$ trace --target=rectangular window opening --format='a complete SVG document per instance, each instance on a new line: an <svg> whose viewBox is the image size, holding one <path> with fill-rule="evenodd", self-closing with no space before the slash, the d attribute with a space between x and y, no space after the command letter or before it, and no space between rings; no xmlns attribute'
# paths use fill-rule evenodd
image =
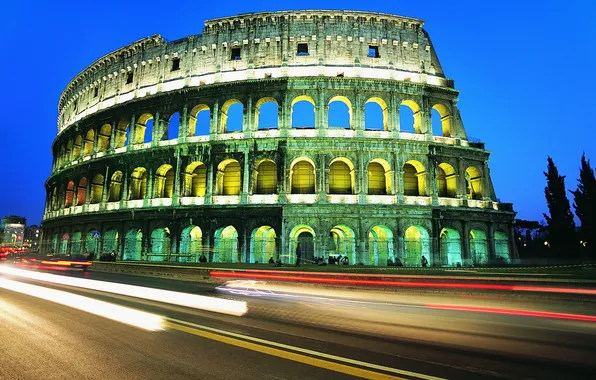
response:
<svg viewBox="0 0 596 380"><path fill-rule="evenodd" d="M344 72L337 72L337 73L336 77L340 77L343 78L344 76Z"/></svg>
<svg viewBox="0 0 596 380"><path fill-rule="evenodd" d="M173 58L172 61L172 66L171 71L175 71L180 69L180 58Z"/></svg>
<svg viewBox="0 0 596 380"><path fill-rule="evenodd" d="M131 84L133 81L133 74L134 73L131 72L127 73L127 77L126 84Z"/></svg>
<svg viewBox="0 0 596 380"><path fill-rule="evenodd" d="M368 53L368 57L375 58L380 58L378 46L373 45L369 45Z"/></svg>
<svg viewBox="0 0 596 380"><path fill-rule="evenodd" d="M98 87L95 87L94 90L94 97L97 97L98 95Z"/></svg>
<svg viewBox="0 0 596 380"><path fill-rule="evenodd" d="M308 44L306 43L298 43L297 48L297 55L300 56L305 56L309 55L308 46Z"/></svg>
<svg viewBox="0 0 596 380"><path fill-rule="evenodd" d="M241 48L239 47L235 48L232 48L231 51L231 60L240 60L241 58Z"/></svg>

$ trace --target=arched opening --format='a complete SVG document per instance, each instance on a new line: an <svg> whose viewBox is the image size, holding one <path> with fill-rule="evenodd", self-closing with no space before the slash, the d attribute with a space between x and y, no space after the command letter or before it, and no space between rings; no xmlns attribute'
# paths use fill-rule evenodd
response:
<svg viewBox="0 0 596 380"><path fill-rule="evenodd" d="M425 228L418 226L411 226L406 230L404 239L405 251L404 265L411 267L418 267L422 266L422 257L426 258L428 262L428 266L433 266L432 259L430 252L430 242L428 233Z"/></svg>
<svg viewBox="0 0 596 380"><path fill-rule="evenodd" d="M170 231L168 227L163 228L159 227L153 230L151 234L151 246L150 253L148 256L148 260L153 261L167 261L171 252Z"/></svg>
<svg viewBox="0 0 596 380"><path fill-rule="evenodd" d="M243 130L243 125L244 107L240 100L232 99L225 102L221 110L221 132L225 133L232 132L238 132Z"/></svg>
<svg viewBox="0 0 596 380"><path fill-rule="evenodd" d="M506 233L499 231L494 232L495 258L496 263L501 264L509 264L510 262L509 241Z"/></svg>
<svg viewBox="0 0 596 380"><path fill-rule="evenodd" d="M69 253L68 249L69 245L70 235L66 233L62 235L62 237L60 247L60 255L66 255Z"/></svg>
<svg viewBox="0 0 596 380"><path fill-rule="evenodd" d="M195 261L203 251L202 242L202 231L199 226L190 225L183 230L181 235L180 246L180 253L186 255L195 255ZM182 258L181 256L180 261L184 262L187 261L187 258Z"/></svg>
<svg viewBox="0 0 596 380"><path fill-rule="evenodd" d="M100 235L99 231L95 230L96 229L92 229L87 232L85 240L85 254L87 255L92 254L92 257L97 258Z"/></svg>
<svg viewBox="0 0 596 380"><path fill-rule="evenodd" d="M64 158L65 162L71 163L70 162L72 161L71 156L72 152L73 142L71 139L67 144Z"/></svg>
<svg viewBox="0 0 596 380"><path fill-rule="evenodd" d="M277 101L274 98L269 97L265 98L261 98L256 104L255 107L255 118L254 122L257 126L259 130L276 129L278 128L278 109L279 109Z"/></svg>
<svg viewBox="0 0 596 380"><path fill-rule="evenodd" d="M239 162L233 159L223 160L218 166L217 181L217 194L222 195L239 195L241 190L241 171Z"/></svg>
<svg viewBox="0 0 596 380"><path fill-rule="evenodd" d="M253 230L251 235L250 256L250 263L267 263L270 258L276 259L276 239L277 237L274 229L269 226L262 226Z"/></svg>
<svg viewBox="0 0 596 380"><path fill-rule="evenodd" d="M113 173L111 178L109 190L109 195L108 202L117 202L121 200L122 184L123 174L120 170Z"/></svg>
<svg viewBox="0 0 596 380"><path fill-rule="evenodd" d="M290 172L291 192L293 194L315 194L315 171L314 164L308 160L304 159L295 160L291 168Z"/></svg>
<svg viewBox="0 0 596 380"><path fill-rule="evenodd" d="M93 129L90 129L86 134L84 143L83 154L84 157L90 156L93 152L95 133Z"/></svg>
<svg viewBox="0 0 596 380"><path fill-rule="evenodd" d="M368 166L368 194L373 195L387 195L391 194L391 172L389 164L385 160L375 159L370 162Z"/></svg>
<svg viewBox="0 0 596 380"><path fill-rule="evenodd" d="M404 195L409 196L422 196L426 195L426 185L425 170L423 165L419 162L414 160L410 160L404 164L403 169L403 175Z"/></svg>
<svg viewBox="0 0 596 380"><path fill-rule="evenodd" d="M421 129L422 125L421 118L420 107L417 103L412 100L403 100L400 105L400 132L417 133L422 133Z"/></svg>
<svg viewBox="0 0 596 380"><path fill-rule="evenodd" d="M457 177L454 168L450 164L444 163L440 163L436 170L436 179L437 193L439 197L450 197L455 198L457 195Z"/></svg>
<svg viewBox="0 0 596 380"><path fill-rule="evenodd" d="M210 134L211 114L210 108L204 104L199 104L194 107L190 112L189 121L189 136L207 136Z"/></svg>
<svg viewBox="0 0 596 380"><path fill-rule="evenodd" d="M105 231L103 239L103 254L109 254L113 252L117 257L118 253L118 233L116 229L109 229Z"/></svg>
<svg viewBox="0 0 596 380"><path fill-rule="evenodd" d="M256 188L254 192L256 194L275 194L277 191L277 166L273 161L269 160L262 160L258 165L256 171Z"/></svg>
<svg viewBox="0 0 596 380"><path fill-rule="evenodd" d="M335 128L352 129L352 108L350 100L344 96L336 96L331 98L328 104L328 126L331 128Z"/></svg>
<svg viewBox="0 0 596 380"><path fill-rule="evenodd" d="M136 228L132 228L127 231L125 236L124 247L124 253L123 260L141 260L142 254L142 247L143 235L141 229Z"/></svg>
<svg viewBox="0 0 596 380"><path fill-rule="evenodd" d="M100 174L96 174L93 178L91 185L91 196L90 203L94 204L99 203L102 201L103 191L104 180L104 176Z"/></svg>
<svg viewBox="0 0 596 380"><path fill-rule="evenodd" d="M78 256L83 254L82 250L81 252L82 246L82 235L81 231L75 231L72 236L71 245L71 255L74 256Z"/></svg>
<svg viewBox="0 0 596 380"><path fill-rule="evenodd" d="M145 168L140 167L133 170L131 176L130 191L130 195L129 200L138 200L146 198L147 184L147 173Z"/></svg>
<svg viewBox="0 0 596 380"><path fill-rule="evenodd" d="M214 245L214 253L213 262L234 263L239 261L238 246L238 234L236 229L232 225L218 229L215 234Z"/></svg>
<svg viewBox="0 0 596 380"><path fill-rule="evenodd" d="M85 203L87 194L87 186L88 182L87 178L84 177L80 179L77 190L77 205L82 205Z"/></svg>
<svg viewBox="0 0 596 380"><path fill-rule="evenodd" d="M479 169L473 166L471 166L466 169L465 177L466 183L466 190L468 199L472 199L479 200L483 199L483 194L482 175Z"/></svg>
<svg viewBox="0 0 596 380"><path fill-rule="evenodd" d="M295 263L296 257L296 248L299 242L301 250L301 260L304 262L312 262L315 254L315 244L314 240L316 235L313 229L309 225L300 224L293 228L290 233L289 250L287 254L282 255L281 259L283 263L290 264Z"/></svg>
<svg viewBox="0 0 596 380"><path fill-rule="evenodd" d="M474 229L470 231L469 241L470 255L473 261L474 265L480 266L488 264L488 251L486 235L484 231L478 229Z"/></svg>
<svg viewBox="0 0 596 380"><path fill-rule="evenodd" d="M115 144L116 148L121 148L125 146L129 143L130 139L130 133L129 122L124 120L122 120L118 122L116 130L116 137L115 135L116 140Z"/></svg>
<svg viewBox="0 0 596 380"><path fill-rule="evenodd" d="M175 139L179 137L180 117L180 116L179 112L177 112L170 116L167 126L167 130L165 134L168 140L170 140Z"/></svg>
<svg viewBox="0 0 596 380"><path fill-rule="evenodd" d="M364 110L365 114L365 130L371 130L388 131L388 107L386 103L382 98L376 97L372 97L367 100L365 104Z"/></svg>
<svg viewBox="0 0 596 380"><path fill-rule="evenodd" d="M328 243L328 254L338 259L339 256L348 258L348 264L357 264L355 235L353 230L349 227L345 225L338 225L333 227L330 231Z"/></svg>
<svg viewBox="0 0 596 380"><path fill-rule="evenodd" d="M58 190L58 194L57 198L58 202L58 209L60 209L64 206L65 196L65 187L63 184L59 186Z"/></svg>
<svg viewBox="0 0 596 380"><path fill-rule="evenodd" d="M77 135L74 140L73 147L72 156L73 160L77 160L81 157L82 143L82 137L81 135Z"/></svg>
<svg viewBox="0 0 596 380"><path fill-rule="evenodd" d="M145 113L138 118L135 124L134 137L134 144L150 143L153 139L154 117L150 113Z"/></svg>
<svg viewBox="0 0 596 380"><path fill-rule="evenodd" d="M291 106L291 112L292 128L309 129L315 128L315 104L314 100L310 97L305 95L301 95L293 99Z"/></svg>
<svg viewBox="0 0 596 380"><path fill-rule="evenodd" d="M170 198L173 196L174 186L174 170L172 166L168 164L163 164L156 172L154 185L155 189L155 198Z"/></svg>
<svg viewBox="0 0 596 380"><path fill-rule="evenodd" d="M346 159L335 159L330 163L329 178L329 194L354 194L354 168L351 162Z"/></svg>
<svg viewBox="0 0 596 380"><path fill-rule="evenodd" d="M204 197L206 193L207 167L201 162L193 162L186 167L185 174L185 195L193 197Z"/></svg>
<svg viewBox="0 0 596 380"><path fill-rule="evenodd" d="M66 190L64 206L68 207L72 206L74 198L75 184L73 181L69 181L67 185Z"/></svg>
<svg viewBox="0 0 596 380"><path fill-rule="evenodd" d="M58 253L58 239L59 237L57 233L55 234L54 234L52 242L52 253Z"/></svg>
<svg viewBox="0 0 596 380"><path fill-rule="evenodd" d="M441 104L435 104L431 111L431 117L432 129L433 135L449 137L451 136L451 117L448 109L445 105Z"/></svg>
<svg viewBox="0 0 596 380"><path fill-rule="evenodd" d="M464 264L462 260L461 249L461 244L459 232L457 230L447 227L446 227L441 230L440 237L440 255L442 264L445 265L454 267L459 266L463 266Z"/></svg>
<svg viewBox="0 0 596 380"><path fill-rule="evenodd" d="M383 266L387 264L389 259L395 264L396 259L394 249L393 233L386 225L376 225L371 228L368 235L368 259L366 264L371 265L378 265Z"/></svg>
<svg viewBox="0 0 596 380"><path fill-rule="evenodd" d="M99 152L103 152L109 149L112 130L112 128L110 124L104 124L100 129L100 131L98 137L98 144L97 151Z"/></svg>

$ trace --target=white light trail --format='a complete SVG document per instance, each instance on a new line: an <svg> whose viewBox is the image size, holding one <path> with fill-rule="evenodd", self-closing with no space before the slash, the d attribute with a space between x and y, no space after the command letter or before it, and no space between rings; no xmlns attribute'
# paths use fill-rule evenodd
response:
<svg viewBox="0 0 596 380"><path fill-rule="evenodd" d="M138 286L116 283L94 280L69 277L18 269L9 267L0 267L0 273L41 281L82 288L117 294L182 306L237 316L241 316L247 313L247 304L243 301L230 300L171 291Z"/></svg>
<svg viewBox="0 0 596 380"><path fill-rule="evenodd" d="M165 320L160 316L109 303L70 293L53 289L45 288L40 286L23 283L16 281L0 278L0 287L12 291L43 299L49 301L74 308L119 322L150 331L156 331L163 330Z"/></svg>

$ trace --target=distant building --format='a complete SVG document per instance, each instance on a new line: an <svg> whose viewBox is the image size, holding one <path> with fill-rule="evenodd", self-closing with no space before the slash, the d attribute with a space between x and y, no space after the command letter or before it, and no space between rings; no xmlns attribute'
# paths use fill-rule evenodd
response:
<svg viewBox="0 0 596 380"><path fill-rule="evenodd" d="M24 235L24 245L30 249L35 251L39 249L39 244L41 237L41 230L40 226L36 225L30 225L25 228Z"/></svg>
<svg viewBox="0 0 596 380"><path fill-rule="evenodd" d="M5 246L18 247L22 247L24 242L24 234L26 222L26 218L12 215L10 215L3 218L0 225L0 245Z"/></svg>

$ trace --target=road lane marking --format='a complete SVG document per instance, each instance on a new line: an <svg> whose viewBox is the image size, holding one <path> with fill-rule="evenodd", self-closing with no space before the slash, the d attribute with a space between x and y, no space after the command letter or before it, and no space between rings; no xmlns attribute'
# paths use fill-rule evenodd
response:
<svg viewBox="0 0 596 380"><path fill-rule="evenodd" d="M249 336L171 318L167 318L166 326L181 331L213 340L251 350L322 368L363 378L374 379L405 379L405 378L346 365L350 364L400 375L426 380L446 380L441 378L405 370L398 369L329 354ZM336 362L315 358L313 356L336 361ZM347 364L336 363L342 362Z"/></svg>
<svg viewBox="0 0 596 380"><path fill-rule="evenodd" d="M164 318L158 315L153 314L117 305L62 291L10 280L4 278L0 278L0 288L39 298L56 303L74 308L123 323L151 331L163 330L163 326L165 322Z"/></svg>

